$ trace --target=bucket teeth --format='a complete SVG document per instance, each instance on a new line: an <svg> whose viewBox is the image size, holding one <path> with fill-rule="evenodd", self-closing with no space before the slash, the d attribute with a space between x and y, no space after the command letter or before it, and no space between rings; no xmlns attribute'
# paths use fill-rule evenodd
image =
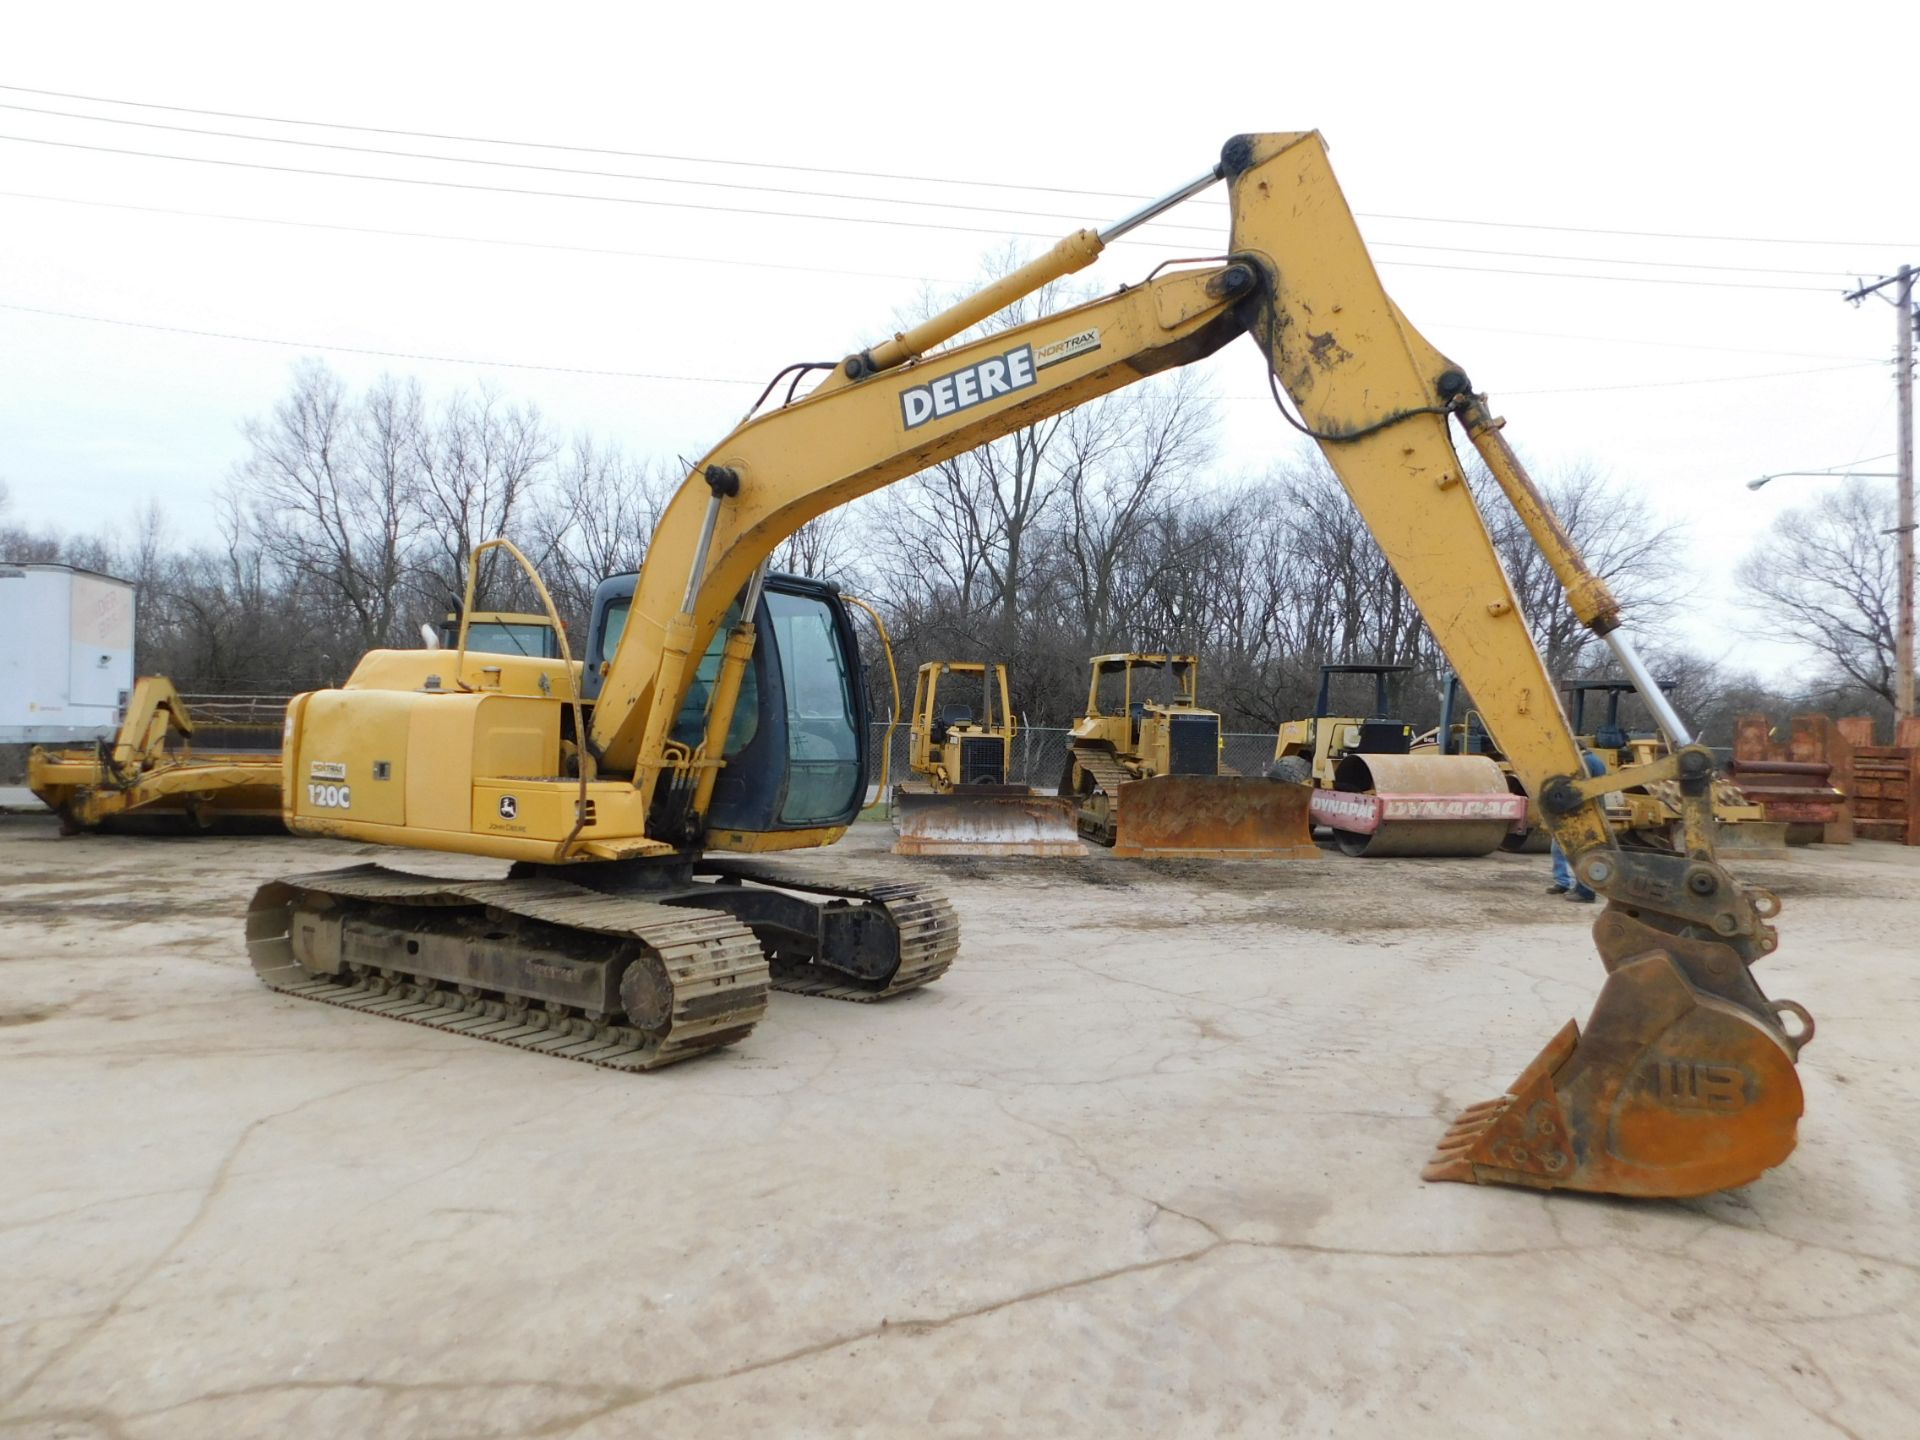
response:
<svg viewBox="0 0 1920 1440"><path fill-rule="evenodd" d="M1551 1078L1579 1044L1579 1028L1571 1020L1523 1071L1508 1092L1495 1099L1470 1105L1455 1118L1422 1172L1423 1180L1513 1184L1550 1188L1572 1173L1573 1163L1569 1127Z"/></svg>

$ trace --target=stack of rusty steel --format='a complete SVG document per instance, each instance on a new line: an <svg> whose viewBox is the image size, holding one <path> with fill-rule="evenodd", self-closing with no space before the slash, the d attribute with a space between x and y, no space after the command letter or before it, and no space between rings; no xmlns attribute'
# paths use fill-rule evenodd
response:
<svg viewBox="0 0 1920 1440"><path fill-rule="evenodd" d="M1762 808L1768 821L1785 823L1788 845L1852 843L1856 829L1851 801L1854 746L1831 717L1814 714L1793 717L1787 737L1780 739L1765 715L1749 714L1737 719L1734 753L1728 772L1742 794Z"/></svg>
<svg viewBox="0 0 1920 1440"><path fill-rule="evenodd" d="M1920 726L1920 717L1909 716L1897 723L1893 745L1874 745L1874 725L1869 717L1851 717L1838 721L1839 730L1852 746L1852 784L1850 788L1855 833L1861 838L1883 840L1906 845L1920 845Z"/></svg>

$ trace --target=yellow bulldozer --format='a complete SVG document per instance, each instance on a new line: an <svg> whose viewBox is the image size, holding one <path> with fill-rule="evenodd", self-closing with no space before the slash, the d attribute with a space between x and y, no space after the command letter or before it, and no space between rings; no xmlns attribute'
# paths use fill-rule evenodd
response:
<svg viewBox="0 0 1920 1440"><path fill-rule="evenodd" d="M1124 652L1093 657L1086 712L1073 723L1058 793L1073 805L1080 833L1124 858L1310 859L1319 857L1307 827L1307 787L1242 776L1223 764L1220 714L1197 705L1197 657L1186 654Z"/></svg>
<svg viewBox="0 0 1920 1440"><path fill-rule="evenodd" d="M1309 812L1313 824L1328 828L1342 852L1354 856L1483 856L1499 848L1515 822L1525 820L1526 799L1512 795L1499 765L1482 756L1412 753L1413 727L1389 715L1388 678L1411 670L1409 665L1345 663L1321 665L1313 716L1280 725L1269 778L1313 786ZM1374 681L1372 713L1365 716L1335 714L1331 685L1341 676L1368 676Z"/></svg>
<svg viewBox="0 0 1920 1440"><path fill-rule="evenodd" d="M895 786L890 804L897 835L894 854L1080 857L1088 853L1077 837L1072 802L1060 796L1038 795L1025 785L1009 783L1017 725L1010 704L1005 664L997 662L929 661L918 667L910 726L910 769L914 778Z"/></svg>
<svg viewBox="0 0 1920 1440"><path fill-rule="evenodd" d="M1665 757L1671 748L1657 731L1629 730L1621 721L1622 702L1637 693L1630 682L1605 678L1569 682L1565 687L1572 704L1572 726L1582 745L1601 759L1609 771L1631 770ZM1716 774L1711 785L1713 835L1717 852L1749 859L1789 859L1786 823L1768 820L1764 808L1750 800L1731 780ZM1660 780L1623 788L1606 796L1611 821L1624 832L1650 845L1677 845L1684 820L1676 781ZM1590 709L1597 712L1588 728ZM1663 692L1671 682L1661 682Z"/></svg>
<svg viewBox="0 0 1920 1440"><path fill-rule="evenodd" d="M856 1000L896 995L939 977L959 950L959 920L941 896L921 887L769 862L765 853L837 841L865 803L870 740L855 636L837 589L767 573L775 549L810 519L982 444L1245 339L1279 411L1318 444L1582 879L1608 902L1592 930L1606 976L1587 1024L1567 1023L1503 1091L1460 1114L1423 1172L1427 1179L1661 1197L1699 1194L1748 1182L1792 1153L1804 1102L1795 1059L1814 1031L1804 1008L1763 994L1752 966L1777 948L1777 897L1741 882L1714 858L1709 788L1714 763L1652 684L1608 585L1585 564L1464 371L1424 339L1384 290L1317 132L1236 135L1198 177L1099 230L1087 228L942 312L831 365L781 371L748 416L699 459L661 513L640 574L597 594L585 661L438 651L371 651L343 687L298 695L287 709L285 818L296 833L509 861L505 878L472 881L365 866L273 880L255 894L246 927L256 973L278 992L621 1070L646 1070L742 1041L764 1014L769 986ZM1673 738L1673 753L1605 777L1590 777L1494 545L1481 504L1509 506L1553 571L1578 622L1607 643ZM1217 720L1201 713L1188 695L1089 710L1075 752L1115 766L1091 777L1117 841L1141 817L1133 787L1225 786L1304 830L1307 788L1220 775ZM1093 263L1114 240L1220 183L1231 221L1214 259L1166 262L1086 303L1001 329L977 328L1022 298ZM1636 845L1608 821L1607 790L1673 779L1683 812L1681 850ZM1456 424L1492 476L1479 500L1452 441ZM1105 669L1172 671L1176 657L1113 656ZM1174 938L1166 949L1170 975L1206 963Z"/></svg>

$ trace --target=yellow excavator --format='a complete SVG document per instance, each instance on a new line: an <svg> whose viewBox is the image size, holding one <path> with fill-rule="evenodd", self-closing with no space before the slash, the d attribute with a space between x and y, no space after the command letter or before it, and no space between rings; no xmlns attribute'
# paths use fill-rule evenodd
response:
<svg viewBox="0 0 1920 1440"><path fill-rule="evenodd" d="M891 801L897 854L1080 857L1088 852L1077 839L1071 802L1057 796L1037 795L1027 786L1007 782L1017 727L1011 710L1005 664L996 662L928 661L918 667L910 728L910 768L914 778L895 787Z"/></svg>
<svg viewBox="0 0 1920 1440"><path fill-rule="evenodd" d="M1516 821L1525 821L1526 798L1511 794L1499 766L1485 757L1412 752L1413 728L1388 714L1388 677L1411 670L1408 665L1322 664L1314 715L1280 725L1270 779L1312 784L1311 821L1330 830L1341 851L1352 856L1484 856L1499 848ZM1373 708L1367 717L1335 715L1331 687L1338 676L1368 676L1374 681Z"/></svg>
<svg viewBox="0 0 1920 1440"><path fill-rule="evenodd" d="M271 882L253 900L247 931L257 973L283 992L619 1068L647 1069L740 1039L762 1015L768 984L851 998L882 997L933 979L958 948L953 911L930 892L725 856L828 844L846 831L865 796L867 727L852 630L837 592L766 573L773 548L811 518L1001 435L1250 337L1281 416L1320 446L1580 876L1608 902L1592 929L1607 976L1585 1029L1570 1021L1503 1092L1460 1115L1424 1172L1429 1179L1652 1196L1694 1195L1750 1181L1791 1153L1804 1100L1794 1060L1814 1028L1802 1006L1764 996L1751 967L1776 948L1777 897L1741 883L1715 860L1711 836L1711 759L1664 700L1620 624L1620 606L1573 546L1465 374L1414 330L1383 289L1316 131L1237 136L1200 177L1099 231L1087 229L929 320L837 362L810 392L750 416L701 458L662 514L640 576L597 597L586 662L451 652L372 651L342 688L303 694L290 705L284 761L288 825L298 832L511 861L507 877L465 881L365 867ZM1673 742L1669 755L1604 777L1589 777L1449 435L1456 422L1552 568L1577 619L1607 642ZM1119 235L1224 182L1232 220L1221 259L1170 263L1091 302L962 343L958 337L1018 299L1093 262ZM1610 828L1601 796L1656 779L1679 785L1683 844L1678 851L1636 847ZM1168 963L1183 972L1205 957L1172 952Z"/></svg>
<svg viewBox="0 0 1920 1440"><path fill-rule="evenodd" d="M1307 824L1307 787L1239 776L1222 763L1221 716L1197 704L1197 658L1191 654L1119 653L1093 657L1086 713L1073 724L1058 793L1075 806L1079 832L1124 858L1318 859Z"/></svg>

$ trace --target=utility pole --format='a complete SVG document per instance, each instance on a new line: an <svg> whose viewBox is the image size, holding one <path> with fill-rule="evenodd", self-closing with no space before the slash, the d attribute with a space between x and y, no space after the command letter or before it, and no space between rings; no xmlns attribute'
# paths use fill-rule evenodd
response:
<svg viewBox="0 0 1920 1440"><path fill-rule="evenodd" d="M1898 403L1898 614L1896 636L1895 716L1897 722L1915 713L1914 592L1915 580L1914 557L1914 448L1913 415L1914 335L1920 316L1913 305L1914 268L1903 264L1896 273L1848 294L1846 298L1857 305L1869 295L1893 285L1897 320L1895 380Z"/></svg>

